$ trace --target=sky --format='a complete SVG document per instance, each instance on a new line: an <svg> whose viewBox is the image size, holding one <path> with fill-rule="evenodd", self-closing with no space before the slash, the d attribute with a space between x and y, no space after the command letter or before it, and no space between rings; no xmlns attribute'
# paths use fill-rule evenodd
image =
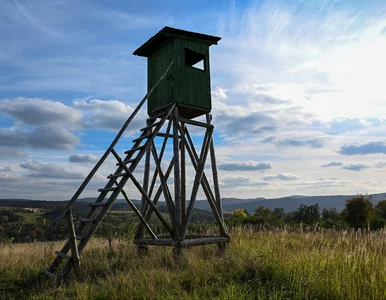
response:
<svg viewBox="0 0 386 300"><path fill-rule="evenodd" d="M316 195L386 193L384 178L386 170L386 4L382 1L192 1L36 0L1 0L0 5L0 181L0 198L21 198L55 200L69 199L113 139L120 128L147 91L146 58L131 55L134 50L165 26L218 36L223 39L210 48L212 110L216 153L222 197L251 198L264 197L269 198L293 195ZM105 184L107 175L114 172L115 162L109 157L110 166L103 166L82 196L91 197ZM146 111L141 111L139 117L121 141L120 149L128 148L146 118ZM138 199L132 187L128 187L128 193Z"/></svg>

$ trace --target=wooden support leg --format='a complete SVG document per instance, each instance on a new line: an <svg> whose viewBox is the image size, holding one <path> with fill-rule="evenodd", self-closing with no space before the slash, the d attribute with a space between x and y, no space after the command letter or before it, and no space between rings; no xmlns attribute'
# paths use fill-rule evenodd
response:
<svg viewBox="0 0 386 300"><path fill-rule="evenodd" d="M224 242L219 243L217 244L218 248L218 255L220 256L224 254L226 252L228 243Z"/></svg>
<svg viewBox="0 0 386 300"><path fill-rule="evenodd" d="M182 263L183 253L182 247L178 246L174 246L176 247L173 247L173 258L176 263L180 264Z"/></svg>

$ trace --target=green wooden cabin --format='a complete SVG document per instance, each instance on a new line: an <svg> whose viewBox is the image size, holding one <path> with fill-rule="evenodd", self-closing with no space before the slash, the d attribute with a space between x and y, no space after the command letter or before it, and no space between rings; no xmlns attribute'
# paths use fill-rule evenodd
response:
<svg viewBox="0 0 386 300"><path fill-rule="evenodd" d="M148 89L151 89L174 59L174 63L166 78L157 86L148 100L148 114L151 116L153 112L171 103L176 103L179 109L179 116L186 118L194 118L211 111L210 69L209 64L209 47L217 42L222 38L203 34L167 27L165 27L132 53L132 54L148 58Z"/></svg>

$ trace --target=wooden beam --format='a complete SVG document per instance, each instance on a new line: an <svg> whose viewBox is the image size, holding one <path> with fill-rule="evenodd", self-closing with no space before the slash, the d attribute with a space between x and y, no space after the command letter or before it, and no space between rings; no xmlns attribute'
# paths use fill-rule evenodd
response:
<svg viewBox="0 0 386 300"><path fill-rule="evenodd" d="M131 180L140 192L144 197L148 204L156 214L158 218L171 235L173 235L173 231L169 224L166 221L158 209L154 204L152 200L151 200L143 189L139 182L137 181L135 177L127 167L123 164L122 160L118 157L117 158L118 160L127 173Z"/></svg>
<svg viewBox="0 0 386 300"><path fill-rule="evenodd" d="M174 168L174 194L175 212L177 227L177 231L179 232L179 236L183 236L182 231L181 196L180 168L179 150L178 125L178 108L176 107L173 113L173 146Z"/></svg>
<svg viewBox="0 0 386 300"><path fill-rule="evenodd" d="M185 222L186 214L186 161L185 148L185 144L181 139L180 144L181 162L181 211L182 215L181 219L183 224ZM184 135L185 125L184 123L181 123L181 135Z"/></svg>
<svg viewBox="0 0 386 300"><path fill-rule="evenodd" d="M213 138L210 143L210 151L211 165L212 169L213 183L215 195L216 204L220 215L222 215L223 214L222 209L222 205L221 201L219 185L217 167L215 154L214 143ZM211 123L211 116L208 112L206 115L206 119L207 123Z"/></svg>
<svg viewBox="0 0 386 300"><path fill-rule="evenodd" d="M203 176L201 182L202 187L204 192L211 207L213 213L220 228L220 233L224 236L229 236L229 234L227 230L223 220L223 216L219 214L217 207L217 206L213 197L213 193L211 191L209 183L205 175L205 172L203 172ZM196 170L197 172L198 164L198 159L199 159L192 140L189 133L188 129L186 127L186 136L190 144L186 143L186 148L188 152L192 162L193 166ZM185 140L185 135L184 138Z"/></svg>
<svg viewBox="0 0 386 300"><path fill-rule="evenodd" d="M180 242L181 247L188 247L204 245L211 244L226 243L230 241L229 237L203 237L201 238L187 239L183 241Z"/></svg>
<svg viewBox="0 0 386 300"><path fill-rule="evenodd" d="M195 126L204 127L211 129L215 128L214 127L213 125L197 121L196 121L189 119L178 117L178 121L183 123L190 124Z"/></svg>
<svg viewBox="0 0 386 300"><path fill-rule="evenodd" d="M137 208L131 200L127 195L125 191L122 188L121 192L125 199L133 210L134 212L142 223L146 228L149 233L152 237L154 239L158 239L154 232L152 230L149 225L144 218L142 214Z"/></svg>
<svg viewBox="0 0 386 300"><path fill-rule="evenodd" d="M75 227L74 226L72 211L73 210L69 209L66 215L67 217L67 223L69 230L69 238L71 249L72 262L73 262L75 266L79 267L80 263L80 259L76 239Z"/></svg>
<svg viewBox="0 0 386 300"><path fill-rule="evenodd" d="M196 169L196 173L189 204L186 214L186 218L182 228L182 234L183 240L185 237L189 222L196 199L199 187L201 182L207 156L209 149L209 144L211 140L212 132L214 130L207 128L201 149L200 157L197 163Z"/></svg>
<svg viewBox="0 0 386 300"><path fill-rule="evenodd" d="M173 203L169 188L168 188L166 180L161 168L160 162L157 156L157 151L156 153L154 142L151 148L153 156L160 179L162 191L163 191L165 199L168 209L170 218L172 223L174 235L174 238L179 239L180 236L176 219L176 209Z"/></svg>
<svg viewBox="0 0 386 300"><path fill-rule="evenodd" d="M150 198L151 198L156 181L158 174L158 169L157 167L154 171L153 177L150 186L148 194ZM163 143L161 147L159 159L162 160L162 159L166 146L168 138L164 138L164 139ZM143 235L143 227L141 223L138 226L136 233L135 238L138 238ZM148 205L146 201L143 212L143 215L145 215L145 220L147 221L150 220L146 218L147 213L148 209ZM169 134L171 127L172 123L171 120L169 120L166 131L167 134ZM158 201L158 197L155 202L156 204Z"/></svg>

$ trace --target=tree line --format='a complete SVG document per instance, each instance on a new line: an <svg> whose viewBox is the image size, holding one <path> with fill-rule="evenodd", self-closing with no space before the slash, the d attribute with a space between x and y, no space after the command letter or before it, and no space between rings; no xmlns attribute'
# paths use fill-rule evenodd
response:
<svg viewBox="0 0 386 300"><path fill-rule="evenodd" d="M270 228L288 225L296 225L303 224L307 226L318 226L323 228L342 229L347 229L352 228L355 230L376 230L384 228L386 224L386 200L379 201L377 204L373 205L371 196L363 195L357 195L357 196L347 199L343 210L339 212L334 208L325 208L321 210L318 204L309 205L301 204L296 211L289 212L285 212L283 208L276 208L272 210L263 206L256 208L253 214L249 214L243 209L236 209L230 218L226 220L227 224L231 226L244 225L254 225L269 229Z"/></svg>

